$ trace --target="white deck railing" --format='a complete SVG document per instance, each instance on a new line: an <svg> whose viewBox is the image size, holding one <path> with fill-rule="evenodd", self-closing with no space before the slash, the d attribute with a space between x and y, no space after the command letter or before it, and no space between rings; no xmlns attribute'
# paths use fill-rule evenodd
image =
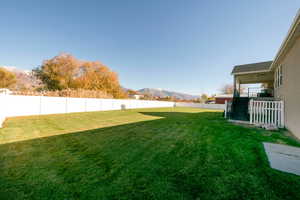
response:
<svg viewBox="0 0 300 200"><path fill-rule="evenodd" d="M267 125L275 125L279 127L279 128L283 128L284 126L284 102L282 101L259 101L251 100L249 104L250 123L252 124Z"/></svg>

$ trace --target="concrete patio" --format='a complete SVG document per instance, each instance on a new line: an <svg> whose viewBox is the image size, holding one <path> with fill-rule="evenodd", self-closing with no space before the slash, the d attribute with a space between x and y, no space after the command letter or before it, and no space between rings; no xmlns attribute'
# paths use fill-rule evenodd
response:
<svg viewBox="0 0 300 200"><path fill-rule="evenodd" d="M271 167L278 170L285 172L292 173L298 175L300 175L300 148L285 145L269 143L263 143Z"/></svg>

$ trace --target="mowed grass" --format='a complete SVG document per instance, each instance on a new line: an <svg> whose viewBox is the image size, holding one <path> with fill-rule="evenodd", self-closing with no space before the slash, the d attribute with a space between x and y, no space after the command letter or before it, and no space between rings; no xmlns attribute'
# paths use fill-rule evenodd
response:
<svg viewBox="0 0 300 200"><path fill-rule="evenodd" d="M5 123L5 127L0 130L0 199L57 199L62 200L85 199L202 199L300 199L300 177L274 170L270 168L262 145L264 141L300 146L300 145L280 132L270 132L258 129L241 127L229 123L222 118L222 113L213 111L189 108L161 108L134 110L83 113L15 118L8 119Z"/></svg>

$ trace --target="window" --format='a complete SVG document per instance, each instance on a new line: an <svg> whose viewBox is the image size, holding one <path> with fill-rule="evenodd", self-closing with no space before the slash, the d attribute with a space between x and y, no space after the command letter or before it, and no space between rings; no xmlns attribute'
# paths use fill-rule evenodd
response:
<svg viewBox="0 0 300 200"><path fill-rule="evenodd" d="M283 83L283 76L282 65L281 65L276 69L275 74L275 88L276 88L280 87Z"/></svg>
<svg viewBox="0 0 300 200"><path fill-rule="evenodd" d="M280 65L279 70L280 68L279 75L279 85L280 87L283 83L283 78L282 65Z"/></svg>

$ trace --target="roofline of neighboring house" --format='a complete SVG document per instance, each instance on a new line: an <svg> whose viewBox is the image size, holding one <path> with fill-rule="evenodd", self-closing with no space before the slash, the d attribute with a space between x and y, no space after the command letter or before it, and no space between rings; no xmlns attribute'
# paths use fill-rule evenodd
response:
<svg viewBox="0 0 300 200"><path fill-rule="evenodd" d="M275 67L278 61L278 60L283 53L284 53L287 46L289 42L293 37L296 30L300 24L300 9L299 9L295 18L294 19L292 24L287 34L278 51L270 67L270 71Z"/></svg>

